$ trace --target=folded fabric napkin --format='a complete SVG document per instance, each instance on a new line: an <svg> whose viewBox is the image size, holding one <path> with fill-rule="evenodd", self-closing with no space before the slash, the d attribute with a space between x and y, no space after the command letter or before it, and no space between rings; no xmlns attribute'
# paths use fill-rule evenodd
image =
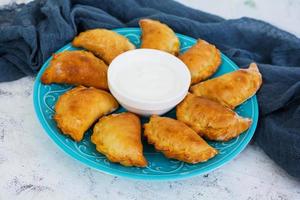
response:
<svg viewBox="0 0 300 200"><path fill-rule="evenodd" d="M150 18L159 20L169 25L176 32L188 35L195 38L202 38L215 45L225 54L241 67L245 67L252 61L259 63L259 68L263 76L263 85L258 94L260 113L259 123L255 135L255 141L271 158L291 175L300 178L300 39L267 23L257 20L246 18L231 20L225 20L219 17L189 8L171 0L73 0L48 0L46 1L37 1L21 6L15 6L14 10L8 9L0 10L0 82L14 80L27 75L35 75L48 57L61 47L71 41L76 34L84 30L101 27L109 29L123 27L138 27L138 21L142 18Z"/></svg>

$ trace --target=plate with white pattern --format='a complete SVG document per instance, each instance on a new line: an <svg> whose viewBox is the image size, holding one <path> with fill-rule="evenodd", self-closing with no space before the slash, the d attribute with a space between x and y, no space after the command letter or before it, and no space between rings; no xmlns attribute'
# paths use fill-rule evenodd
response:
<svg viewBox="0 0 300 200"><path fill-rule="evenodd" d="M90 142L91 129L88 130L81 142L76 142L61 133L52 117L53 117L55 104L59 96L74 87L73 86L64 84L57 84L45 85L40 82L41 76L51 61L51 56L44 64L38 74L35 81L33 98L35 111L38 119L45 131L50 137L62 150L73 158L83 163L92 168L108 174L130 178L148 180L173 180L186 178L207 173L220 167L234 158L246 147L253 135L256 128L258 117L258 103L255 95L234 110L243 117L250 117L253 121L251 127L239 136L227 142L214 142L208 141L208 143L218 150L219 154L206 162L197 164L190 164L164 157L161 153L157 151L143 139L144 150L144 154L148 161L148 166L144 168L136 167L126 167L119 164L110 162L104 155L96 151L95 145ZM126 37L139 48L141 31L139 28L122 28L113 30ZM229 72L239 69L229 58L222 54L222 63L218 70L213 77L216 77ZM196 43L196 39L181 34L177 34L181 44L180 52L184 52ZM69 43L68 44L56 52L78 50ZM175 108L164 115L170 117L175 118ZM123 112L126 110L120 107L116 112ZM148 119L142 117L142 123L145 123Z"/></svg>

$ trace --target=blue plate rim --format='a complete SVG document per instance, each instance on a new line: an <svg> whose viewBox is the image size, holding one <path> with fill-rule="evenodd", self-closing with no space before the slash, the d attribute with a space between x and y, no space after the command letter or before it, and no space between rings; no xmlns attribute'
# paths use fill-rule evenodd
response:
<svg viewBox="0 0 300 200"><path fill-rule="evenodd" d="M97 165L93 162L80 155L75 153L71 150L65 146L63 142L59 140L45 122L44 117L39 109L39 105L38 100L40 97L38 91L41 76L46 67L52 58L52 56L50 56L41 68L35 79L33 90L33 104L35 112L39 122L46 133L59 148L68 155L74 159L87 166L102 172L109 175L122 177L130 179L136 179L148 181L169 181L180 180L190 178L199 175L208 173L217 169L223 166L232 160L236 157L243 151L250 141L253 136L257 126L259 112L257 99L255 94L251 99L253 112L252 124L250 128L247 132L247 136L239 144L229 155L222 160L211 164L209 169L195 169L185 173L177 174L171 174L149 175L138 174L128 173L111 168L100 166L102 165ZM124 32L133 31L140 31L140 28L119 28L111 30L119 32L126 31ZM222 58L226 60L235 70L239 68L235 63L222 53ZM179 36L188 40L195 42L197 39L181 34L177 33L175 34ZM60 52L68 49L71 47L71 43L68 43L57 51L56 52ZM222 161L221 165L218 163Z"/></svg>

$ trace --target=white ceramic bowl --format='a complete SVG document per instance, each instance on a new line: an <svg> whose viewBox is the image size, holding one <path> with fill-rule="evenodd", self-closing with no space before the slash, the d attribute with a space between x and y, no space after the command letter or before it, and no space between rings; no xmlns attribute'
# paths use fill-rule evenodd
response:
<svg viewBox="0 0 300 200"><path fill-rule="evenodd" d="M161 115L167 112L176 106L187 94L190 84L191 78L190 73L186 65L178 58L168 53L162 51L151 49L136 49L121 54L114 59L109 66L108 73L108 82L109 88L112 94L125 109L132 112L140 115L147 116L154 114Z"/></svg>

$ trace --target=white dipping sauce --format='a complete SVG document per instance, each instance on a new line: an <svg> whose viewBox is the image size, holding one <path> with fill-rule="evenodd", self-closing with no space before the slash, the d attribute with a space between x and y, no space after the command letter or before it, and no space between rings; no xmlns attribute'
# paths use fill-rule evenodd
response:
<svg viewBox="0 0 300 200"><path fill-rule="evenodd" d="M137 67L133 65L132 67L128 67L120 71L116 78L116 86L119 90L123 91L124 95L129 96L133 98L138 99L145 101L149 100L150 101L158 101L163 100L169 98L173 95L178 91L180 84L177 80L178 74L170 68L161 66L141 65Z"/></svg>
<svg viewBox="0 0 300 200"><path fill-rule="evenodd" d="M180 59L168 53L157 50L149 49L137 49L135 50L128 51L118 56L113 60L108 69L108 85L113 96L118 100L120 104L128 110L142 115L159 114L164 113L172 108L182 100L187 93L190 83L190 73L187 67Z"/></svg>

